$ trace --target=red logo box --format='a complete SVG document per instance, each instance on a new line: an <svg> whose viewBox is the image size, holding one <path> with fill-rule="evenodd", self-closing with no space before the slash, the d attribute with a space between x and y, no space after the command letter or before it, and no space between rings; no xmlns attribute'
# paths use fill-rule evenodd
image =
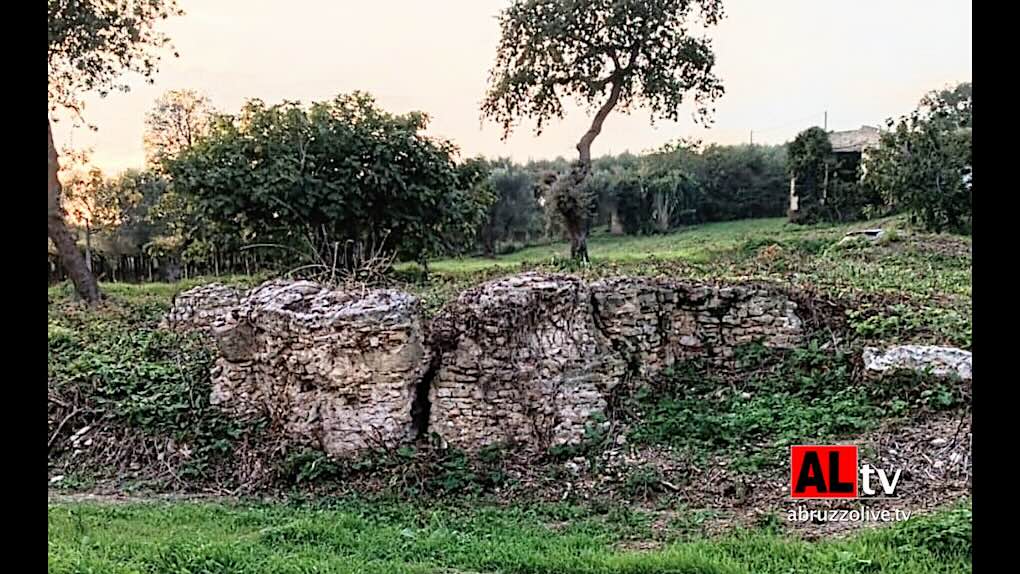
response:
<svg viewBox="0 0 1020 574"><path fill-rule="evenodd" d="M791 447L791 466L790 487L791 497L798 499L821 499L844 498L850 499L858 497L858 447L853 445L798 445Z"/></svg>

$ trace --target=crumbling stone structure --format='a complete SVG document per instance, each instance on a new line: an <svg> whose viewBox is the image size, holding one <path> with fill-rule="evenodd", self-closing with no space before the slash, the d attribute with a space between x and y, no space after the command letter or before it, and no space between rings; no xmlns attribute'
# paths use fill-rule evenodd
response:
<svg viewBox="0 0 1020 574"><path fill-rule="evenodd" d="M491 443L507 443L540 450L553 445L580 442L597 414L605 412L615 389L636 377L653 375L676 362L698 356L721 364L731 360L735 347L755 340L774 347L792 347L801 339L803 328L796 304L783 293L763 287L695 285L664 278L628 277L588 282L570 275L529 273L495 280L465 291L426 327L417 298L396 290L337 291L309 282L273 281L251 290L224 313L219 302L211 328L220 351L213 373L213 401L236 413L267 413L293 440L317 446L333 456L344 456L375 447L391 447L433 431L448 444L471 451ZM189 308L171 310L171 317L197 317L194 302L202 293L179 297ZM221 290L206 290L222 302Z"/></svg>
<svg viewBox="0 0 1020 574"><path fill-rule="evenodd" d="M727 363L733 356L735 347L753 342L776 348L791 348L802 339L803 324L797 313L798 305L783 294L757 286L724 286L698 285L661 278L622 277L599 281L591 285L596 320L617 351L641 374L653 374L684 358L705 357L719 363Z"/></svg>
<svg viewBox="0 0 1020 574"><path fill-rule="evenodd" d="M422 318L417 299L404 292L382 289L353 292L335 291L307 281L295 282L275 281L251 290L223 322L213 330L221 354L213 370L213 402L239 413L262 413L281 424L287 435L303 443L315 445L330 455L341 456L370 448L391 447L415 438L412 415L417 388L427 366Z"/></svg>
<svg viewBox="0 0 1020 574"><path fill-rule="evenodd" d="M797 305L782 294L751 286L715 287L654 278L628 277L586 283L572 276L526 274L490 282L465 292L433 321L434 348L440 365L430 387L430 428L451 444L470 450L496 442L522 443L540 448L582 440L593 413L604 412L612 390L632 376L652 375L684 358L701 357L724 364L732 357L736 346L756 341L778 348L793 347L802 337L802 322L796 314Z"/></svg>
<svg viewBox="0 0 1020 574"><path fill-rule="evenodd" d="M597 324L590 287L578 278L528 274L490 282L465 292L435 319L432 326L439 366L430 386L430 429L449 443L468 450L496 442L543 446L580 441L593 412L605 412L607 394L623 380L627 368L622 356L611 351L611 344Z"/></svg>
<svg viewBox="0 0 1020 574"><path fill-rule="evenodd" d="M210 332L215 324L222 322L228 313L239 305L244 291L243 289L218 283L212 283L194 288L180 293L175 297L170 310L163 322L162 326L169 329L178 330Z"/></svg>

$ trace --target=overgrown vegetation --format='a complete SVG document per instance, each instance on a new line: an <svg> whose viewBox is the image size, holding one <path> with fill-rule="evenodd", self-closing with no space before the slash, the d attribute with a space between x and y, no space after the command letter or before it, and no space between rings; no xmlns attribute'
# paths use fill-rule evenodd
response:
<svg viewBox="0 0 1020 574"><path fill-rule="evenodd" d="M215 481L230 471L225 467L236 445L257 436L265 427L264 420L245 420L226 415L210 404L212 351L197 335L176 333L156 328L175 290L184 287L153 284L142 287L110 285L105 288L109 299L100 309L83 308L71 300L66 288L51 289L48 330L48 380L50 424L50 450L51 474L62 474L64 465L75 459L69 468L80 474L94 472L101 476L121 471L134 471L138 478L171 487Z"/></svg>
<svg viewBox="0 0 1020 574"><path fill-rule="evenodd" d="M956 382L907 373L879 382L864 380L854 360L860 349L840 348L816 340L791 352L778 352L755 344L741 348L733 368L714 368L703 361L689 361L667 372L660 380L647 382L628 398L628 412L634 413L630 435L632 441L648 444L669 444L700 460L717 454L727 458L735 470L755 472L764 466L785 463L780 453L792 444L819 444L871 430L895 417L956 408L969 402L966 387Z"/></svg>
<svg viewBox="0 0 1020 574"><path fill-rule="evenodd" d="M971 233L972 202L972 84L964 81L954 87L930 92L922 98L916 110L896 120L887 120L888 131L881 133L878 148L864 149L862 153L834 153L827 133L821 128L813 127L803 131L788 145L790 175L795 178L798 198L798 207L793 219L802 223L850 221L886 214L906 213L912 222L929 231L940 232Z"/></svg>
<svg viewBox="0 0 1020 574"><path fill-rule="evenodd" d="M698 226L682 233L628 238L597 236L592 241L593 266L579 271L570 260L553 260L559 246L532 248L493 258L435 261L427 276L407 267L392 279L421 297L430 313L473 284L522 269L568 270L594 276L618 274L664 274L698 280L777 280L785 283L844 324L832 333L824 332L816 345L788 355L769 353L748 355L737 375L694 363L679 365L671 376L651 382L633 398L640 420L633 421L632 440L642 444L673 444L697 453L735 455L749 471L778 459L770 449L789 440L846 436L869 428L870 421L956 406L961 398L946 387L906 379L889 388L896 392L888 397L859 382L853 357L861 345L912 342L970 346L970 248L967 239L916 233L895 219L881 222L895 240L857 245L837 244L847 227L789 225L780 220L754 220ZM76 475L75 480L92 480L148 460L156 463L135 473L141 484L183 487L209 481L236 485L254 477L224 475L215 463L227 460L235 449L272 448L272 440L253 438L260 430L221 417L208 401L210 354L193 338L155 329L174 293L202 281L191 280L176 284L105 284L110 301L96 310L78 306L66 285L49 289L49 372L50 404L51 474ZM329 484L421 495L466 494L518 488L509 477L501 449L480 458L424 446L377 453L353 464L338 464L313 451L280 452L257 479L303 488ZM558 448L549 461L561 463L579 456L594 460L614 439L595 423L585 444ZM86 426L96 427L81 437L147 456L136 460L114 450L88 460L96 450L73 445L72 434ZM105 432L135 436L135 442L126 441ZM254 284L258 277L240 277L231 280ZM643 493L641 481L633 477L635 494Z"/></svg>
<svg viewBox="0 0 1020 574"><path fill-rule="evenodd" d="M950 89L934 91L926 94L915 111L900 118L898 122L888 121L891 131L883 135L880 146L868 163L868 173L865 185L881 195L891 210L907 212L914 221L933 231L970 232L972 212L972 84L966 81Z"/></svg>
<svg viewBox="0 0 1020 574"><path fill-rule="evenodd" d="M382 450L372 452L353 460L332 460L322 452L309 447L290 453L281 466L281 477L294 485L313 484L319 486L335 485L345 487L355 484L409 497L422 496L444 497L450 495L466 496L482 494L508 485L509 481L502 463L505 453L503 445L495 444L483 448L473 457L458 449L437 449L427 445L409 445L386 451Z"/></svg>

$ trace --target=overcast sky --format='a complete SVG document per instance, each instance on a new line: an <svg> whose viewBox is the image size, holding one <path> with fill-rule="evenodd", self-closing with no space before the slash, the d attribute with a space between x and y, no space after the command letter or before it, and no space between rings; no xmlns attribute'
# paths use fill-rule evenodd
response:
<svg viewBox="0 0 1020 574"><path fill-rule="evenodd" d="M220 111L236 112L245 99L257 97L273 104L284 99L309 102L356 90L370 91L384 109L394 112L422 110L432 117L429 133L454 140L464 155L510 156L516 159L570 157L589 120L576 110L536 138L528 125L503 142L497 125L481 122L478 110L499 35L496 14L509 0L178 0L187 14L164 25L181 57L165 59L152 86L132 77L130 92L87 98L86 118L100 129L96 132L72 128L66 120L54 126L57 145L93 149L93 163L110 173L143 165L143 116L160 92L188 87L205 93ZM717 55L717 72L727 92L716 105L715 123L708 129L694 124L686 113L680 122L650 124L648 115L638 109L629 116L613 113L593 147L593 155L651 149L682 136L722 143L747 142L753 129L755 143L783 143L808 126L821 125L827 109L829 129L852 129L911 111L925 91L972 79L972 16L970 0L725 0L726 19L708 31Z"/></svg>

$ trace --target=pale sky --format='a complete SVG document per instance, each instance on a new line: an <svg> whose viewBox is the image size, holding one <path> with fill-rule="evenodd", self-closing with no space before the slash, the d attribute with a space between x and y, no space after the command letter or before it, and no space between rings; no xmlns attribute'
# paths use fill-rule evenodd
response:
<svg viewBox="0 0 1020 574"><path fill-rule="evenodd" d="M576 109L535 137L530 125L523 125L508 141L501 141L498 125L480 121L479 109L499 35L496 14L509 0L178 0L187 15L170 20L164 26L181 57L166 56L152 86L131 77L132 91L87 98L86 119L98 127L98 132L72 128L66 120L54 126L56 145L93 149L92 162L108 173L143 165L143 117L159 94L169 89L193 88L206 94L218 110L235 113L246 99L256 97L273 104L286 99L306 103L361 89L374 95L382 108L397 113L420 109L432 117L429 134L450 139L462 149L462 155L510 156L519 161L577 154L574 147L590 120ZM821 124L827 109L829 130L852 129L911 111L925 91L972 79L972 13L970 0L724 0L727 18L709 30L726 93L716 104L715 122L709 130L694 124L687 113L680 122L661 122L651 127L647 113L637 109L629 116L614 111L593 147L593 155L650 150L682 136L726 144L747 142L753 129L755 143L783 143L802 129Z"/></svg>

